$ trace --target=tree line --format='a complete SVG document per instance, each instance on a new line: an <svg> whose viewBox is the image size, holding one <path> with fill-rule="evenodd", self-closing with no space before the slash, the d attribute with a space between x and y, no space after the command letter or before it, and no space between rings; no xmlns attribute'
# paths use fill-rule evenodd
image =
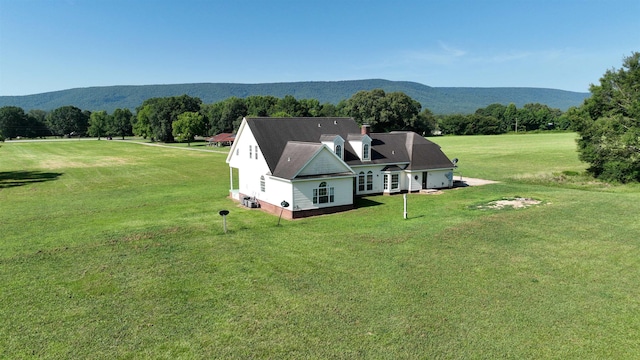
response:
<svg viewBox="0 0 640 360"><path fill-rule="evenodd" d="M87 135L99 137L136 135L158 141L191 141L195 135L212 135L223 132L235 132L244 116L293 117L328 117L341 116L352 117L360 124L369 124L374 132L385 132L393 130L411 130L427 136L434 133L459 135L498 134L514 131L572 130L578 132L578 151L580 159L590 165L587 171L595 177L610 181L627 182L640 180L640 52L634 52L631 56L624 58L622 68L607 70L600 80L600 84L590 86L591 97L587 98L581 106L569 108L566 113L539 103L525 104L520 110L514 105L492 104L471 114L434 115L428 108L422 109L421 104L402 92L387 93L380 89L359 92L335 105L328 103L321 104L315 99L297 99L292 96L281 98L266 96L232 97L217 103L205 104L198 98L185 95L175 97L153 98L144 101L133 114L129 109L116 109L111 115L104 111L91 112L72 106L63 106L52 111L32 110L26 113L21 107L7 106L0 108L0 142L6 138Z"/></svg>
<svg viewBox="0 0 640 360"><path fill-rule="evenodd" d="M479 109L473 114L434 115L427 107L423 109L420 103L402 92L386 92L380 88L369 91L361 91L335 105L331 103L321 103L315 99L297 99L289 95L282 98L271 96L251 96L244 98L232 97L216 103L204 104L199 98L186 95L146 99L133 113L128 109L116 109L111 115L105 111L86 111L73 106L64 106L51 111L33 110L26 112L19 107L7 106L0 108L0 137L11 139L20 137L33 138L52 136L67 136L122 137L135 135L161 142L190 141L197 135L207 136L224 132L231 133L236 131L243 117L250 116L285 117L353 117L359 124L368 123L374 132L385 132L395 130L409 130L428 136L434 133L459 135L498 134L514 131L561 129L571 129L570 118L560 111L541 104L527 104L519 110L513 103L508 105L495 104Z"/></svg>

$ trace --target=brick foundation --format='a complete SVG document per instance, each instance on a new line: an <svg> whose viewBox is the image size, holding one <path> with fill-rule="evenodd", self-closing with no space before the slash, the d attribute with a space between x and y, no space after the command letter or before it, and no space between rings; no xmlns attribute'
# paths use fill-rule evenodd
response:
<svg viewBox="0 0 640 360"><path fill-rule="evenodd" d="M261 210L279 216L282 212L282 218L290 220L320 215L329 214L351 210L355 207L352 204L350 205L335 206L331 207L314 209L304 210L292 211L288 209L283 209L278 205L271 204L267 202L257 200L259 204ZM247 195L239 194L241 200Z"/></svg>

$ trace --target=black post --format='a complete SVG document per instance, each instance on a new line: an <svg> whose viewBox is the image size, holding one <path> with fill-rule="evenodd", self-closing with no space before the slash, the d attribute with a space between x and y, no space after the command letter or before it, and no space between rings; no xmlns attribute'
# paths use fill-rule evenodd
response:
<svg viewBox="0 0 640 360"><path fill-rule="evenodd" d="M225 235L227 233L226 216L227 214L228 216L229 212L228 210L223 210L219 211L219 216L220 214L223 218L223 225Z"/></svg>
<svg viewBox="0 0 640 360"><path fill-rule="evenodd" d="M278 225L279 227L281 219L284 208L289 206L290 204L285 200L281 202L281 211L278 222L277 226Z"/></svg>

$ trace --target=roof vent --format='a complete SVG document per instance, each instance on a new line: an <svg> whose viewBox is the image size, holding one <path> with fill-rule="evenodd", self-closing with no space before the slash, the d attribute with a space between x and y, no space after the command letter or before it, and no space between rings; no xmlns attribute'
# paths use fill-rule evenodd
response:
<svg viewBox="0 0 640 360"><path fill-rule="evenodd" d="M334 120L334 125L337 125L337 120Z"/></svg>
<svg viewBox="0 0 640 360"><path fill-rule="evenodd" d="M395 150L392 150L392 155L395 155Z"/></svg>
<svg viewBox="0 0 640 360"><path fill-rule="evenodd" d="M321 125L322 124L318 123L318 127L321 127Z"/></svg>
<svg viewBox="0 0 640 360"><path fill-rule="evenodd" d="M291 160L290 156L289 158L288 156L287 161L290 162Z"/></svg>

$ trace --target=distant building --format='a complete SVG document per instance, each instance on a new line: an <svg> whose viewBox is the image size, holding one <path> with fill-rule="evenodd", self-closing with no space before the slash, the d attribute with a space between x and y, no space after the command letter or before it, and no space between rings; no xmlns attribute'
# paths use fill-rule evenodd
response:
<svg viewBox="0 0 640 360"><path fill-rule="evenodd" d="M236 135L231 133L221 133L211 137L207 138L208 146L231 146L233 143L235 139Z"/></svg>

